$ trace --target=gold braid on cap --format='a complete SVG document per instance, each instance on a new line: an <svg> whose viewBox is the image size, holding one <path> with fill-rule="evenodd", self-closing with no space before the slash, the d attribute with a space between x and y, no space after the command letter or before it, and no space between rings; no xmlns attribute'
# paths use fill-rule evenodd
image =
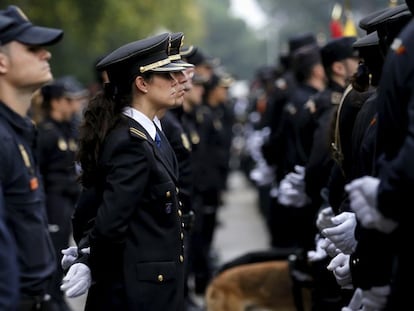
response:
<svg viewBox="0 0 414 311"><path fill-rule="evenodd" d="M162 60L143 66L140 67L140 72L143 73L150 70L155 69L168 64L172 62L169 60L171 59L167 58Z"/></svg>
<svg viewBox="0 0 414 311"><path fill-rule="evenodd" d="M169 58L171 61L180 60L181 60L181 58L180 54L176 54L174 55L170 55Z"/></svg>

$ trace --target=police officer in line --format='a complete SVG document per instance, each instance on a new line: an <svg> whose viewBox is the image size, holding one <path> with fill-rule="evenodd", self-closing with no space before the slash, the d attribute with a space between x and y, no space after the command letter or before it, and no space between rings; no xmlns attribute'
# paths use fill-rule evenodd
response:
<svg viewBox="0 0 414 311"><path fill-rule="evenodd" d="M375 141L375 155L373 163L376 170L367 175L377 176L377 178L366 176L351 182L346 188L350 195L351 207L355 212L362 226L359 234L360 238L356 252L351 257L349 263L355 285L361 288L363 297L372 297L378 308L386 310L398 310L406 308L411 302L411 293L407 286L414 275L408 260L409 256L404 246L408 241L409 232L407 224L404 220L404 203L409 199L413 177L408 159L412 157L412 150L410 140L406 135L411 125L409 120L412 98L411 92L413 63L410 59L412 45L413 24L411 14L407 14L407 6L403 5L398 12L392 10L388 13L383 15L378 23L378 33L384 33L390 44L383 70L383 74L378 89L378 96L376 100L376 130L374 135L364 137ZM375 200L376 204L370 204L367 198ZM367 217L371 217L375 221L369 221ZM384 17L389 18L384 22Z"/></svg>
<svg viewBox="0 0 414 311"><path fill-rule="evenodd" d="M45 47L57 43L63 37L63 30L33 25L17 6L9 6L0 11L0 15L12 19L11 25L0 32L0 140L1 144L0 155L2 168L0 174L2 200L5 206L6 220L17 246L20 280L20 302L17 310L40 310L46 302L48 285L56 267L54 249L48 232L43 187L34 150L35 130L34 125L28 117L28 113L31 103L31 97L36 90L53 79L48 63L52 55Z"/></svg>
<svg viewBox="0 0 414 311"><path fill-rule="evenodd" d="M379 309L394 310L403 309L410 299L402 284L401 278L405 274L408 278L405 282L412 277L412 269L401 260L406 255L395 249L395 245L401 245L401 239L406 238L408 233L402 229L389 233L394 230L395 221L385 221L382 213L376 215L376 225L368 224L360 212L361 205L367 206L371 204L360 204L356 202L367 202L360 198L369 195L376 195L377 190L366 191L366 187L361 185L361 181L373 189L377 188L376 178L366 177L353 182L345 188L350 192L351 207L356 213L361 226L357 228L358 244L356 249L349 259L349 266L354 286L362 289L363 305L369 299L371 305ZM388 176L388 161L383 161L383 155L389 152L396 152L395 145L391 147L394 142L403 141L403 135L397 135L405 125L404 118L394 123L396 115L400 115L401 110L396 114L392 107L398 103L398 109L406 108L407 103L399 99L390 100L389 94L404 94L401 90L396 92L392 91L398 84L394 84L394 81L404 81L405 71L411 62L405 59L396 67L401 69L394 72L394 65L384 66L383 73L378 89L378 95L374 100L365 102L355 122L355 133L359 136L357 148L358 156L355 160L371 163L371 169L367 170L360 166L354 178L363 175L377 176L376 168L380 167L380 172L386 167L384 176ZM411 25L412 15L405 4L387 10L368 22L377 32L383 50L387 53L387 57L393 59L396 52L392 42L402 43L403 31ZM407 179L402 179L397 176L399 182L408 185ZM368 106L372 113L364 113L363 109ZM394 291L388 298L390 285ZM411 38L412 31L407 33L407 38ZM386 140L391 140L386 145L381 143ZM387 119L384 123L380 122L380 118ZM403 192L398 192L397 199L401 196ZM398 63L402 58L396 57L395 59ZM381 109L387 105L386 113ZM402 98L410 98L405 93ZM399 204L393 200L397 205L392 204L393 208ZM405 169L410 167L403 163ZM390 84L388 77L392 77ZM403 88L407 91L411 88ZM396 80L392 78L399 76ZM385 133L381 133L385 129Z"/></svg>
<svg viewBox="0 0 414 311"><path fill-rule="evenodd" d="M72 232L71 220L75 205L81 190L77 179L78 173L75 164L75 154L78 148L78 115L81 108L88 95L88 91L72 76L64 76L41 88L41 106L44 115L43 119L38 125L38 132L37 141L39 165L43 179L46 197L46 205L49 227L57 258L56 264L57 268L49 293L58 310L69 310L60 287L63 276L63 271L61 267L61 249L67 249Z"/></svg>
<svg viewBox="0 0 414 311"><path fill-rule="evenodd" d="M3 189L0 187L0 310L15 310L18 304L19 286L19 277L16 244L12 237L12 233L6 222L6 208L4 200ZM0 34L13 24L13 19L0 15Z"/></svg>
<svg viewBox="0 0 414 311"><path fill-rule="evenodd" d="M355 250L347 257L342 254L337 255L332 261L330 265L341 284L345 285L344 280L352 280L353 286L363 290L364 304L371 305L386 301L385 289L390 280L392 255L391 236L378 231L362 227L357 224L355 232L341 234L344 240L357 239ZM354 44L361 51L368 68L375 67L372 73L376 75L371 77L371 83L376 86L379 79L383 60L372 46L379 46L382 41L382 51L387 52L384 48L387 42L391 43L396 34L411 18L406 6L404 5L379 12L363 19L363 26L365 30L370 28L370 33L366 37L359 40ZM352 150L353 156L352 161L348 160L352 167L352 172L344 166L342 172L348 180L359 174L375 174L373 160L375 156L377 140L375 133L376 118L375 114L379 99L375 95L369 97L363 104L354 121L350 118L351 114L348 106L347 120L354 125L352 136L352 146L342 150ZM350 105L349 96L345 96L342 105ZM337 120L340 120L342 110L341 108ZM347 208L346 200L341 209ZM344 161L349 153L343 153ZM349 276L342 272L348 270ZM359 163L366 163L365 167ZM368 51L377 53L368 54ZM376 306L380 309L385 306ZM370 57L375 58L368 61ZM343 269L344 265L348 268Z"/></svg>
<svg viewBox="0 0 414 311"><path fill-rule="evenodd" d="M80 130L80 141L79 158L82 169L81 181L84 188L75 211L89 209L96 214L91 230L85 233L90 246L90 255L82 254L70 268L64 279L62 289L71 297L81 295L89 289L85 310L184 310L184 234L181 205L179 201L178 174L177 165L174 152L163 132L158 129L153 120L160 110L172 108L185 93L184 87L178 81L185 68L172 63L167 52L171 34L164 33L124 45L110 53L97 64L97 69L106 71L110 82L106 84L103 93L91 100L84 113L84 117ZM94 189L91 202L87 197L89 189ZM101 107L109 107L104 112ZM80 219L85 222L91 219ZM100 112L104 114L96 118Z"/></svg>
<svg viewBox="0 0 414 311"><path fill-rule="evenodd" d="M329 40L321 49L321 56L328 81L326 89L316 94L306 103L304 111L316 126L313 135L311 151L305 169L305 192L310 201L307 207L307 227L306 231L310 239L312 230L316 234L315 220L318 210L325 204L327 199L320 194L327 185L333 161L331 155L330 143L333 131L333 126L335 114L342 95L352 76L356 71L359 61L357 52L352 45L355 41L356 37L343 37ZM311 259L311 271L314 279L312 301L314 310L340 310L344 303L341 298L341 290L334 277L326 268L331 258Z"/></svg>
<svg viewBox="0 0 414 311"><path fill-rule="evenodd" d="M188 134L183 124L183 102L177 102L176 107L163 111L160 117L160 121L162 128L176 155L178 163L179 179L179 185L180 191L178 195L182 203L182 207L184 228L186 232L185 243L185 281L184 286L185 304L184 311L194 311L200 309L192 297L188 279L190 266L189 260L190 260L191 245L189 236L193 226L195 216L192 204L193 198L193 181L192 158L192 149ZM182 66L186 68L185 73L186 79L179 83L183 83L187 94L192 89L192 78L194 71L194 65L184 61L181 57L180 50L184 41L184 32L171 33L170 50L169 57L172 63ZM184 101L184 98L178 98Z"/></svg>
<svg viewBox="0 0 414 311"><path fill-rule="evenodd" d="M289 101L292 95L296 90L298 83L295 76L293 62L296 57L296 52L302 48L317 45L316 36L311 32L305 32L293 35L288 40L288 53L287 68L283 75L274 82L276 87L272 93L268 95L268 101L266 113L269 117L269 124L271 131L268 140L264 142L262 149L262 153L268 164L274 168L275 174L275 184L279 183L288 171L286 167L288 160L286 154L287 150L289 144L293 143L292 136L293 132L284 128L288 126L288 120L295 117L297 110ZM271 246L278 248L289 249L296 246L297 239L295 235L293 227L289 225L291 219L295 219L294 211L289 207L280 204L276 198L272 198L270 203L268 219L267 221L271 235Z"/></svg>

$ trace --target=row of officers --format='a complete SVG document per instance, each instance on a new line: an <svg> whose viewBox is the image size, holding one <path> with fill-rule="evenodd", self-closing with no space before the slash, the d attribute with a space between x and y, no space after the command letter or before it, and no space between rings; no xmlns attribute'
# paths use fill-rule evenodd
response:
<svg viewBox="0 0 414 311"><path fill-rule="evenodd" d="M382 8L362 18L358 25L366 34L362 37L343 37L330 40L321 46L312 33L307 32L289 38L289 55L281 55L279 68L266 67L259 69L251 91L251 112L262 116L251 125L261 135L260 156L255 155L252 164L246 166L251 179L256 182L261 194L262 210L267 220L273 247L281 252L295 252L292 268L299 277L292 276L295 285L310 287L312 292L311 310L409 310L413 304L409 285L414 276L408 253L410 208L414 178L412 159L413 95L413 2ZM297 310L305 310L303 297L296 297Z"/></svg>
<svg viewBox="0 0 414 311"><path fill-rule="evenodd" d="M189 292L203 293L212 275L211 245L216 225L216 214L221 202L228 174L233 117L229 105L228 90L233 80L217 63L194 46L183 46L184 33L164 33L126 44L100 58L95 67L102 80L101 89L93 95L71 76L54 79L48 64L51 54L47 48L63 39L63 30L34 25L18 7L12 5L0 11L0 223L0 310L14 311L37 310L63 311L70 310L64 296L75 297L88 293L85 310L198 310ZM72 235L77 246L68 247ZM190 277L194 279L195 288L188 286Z"/></svg>

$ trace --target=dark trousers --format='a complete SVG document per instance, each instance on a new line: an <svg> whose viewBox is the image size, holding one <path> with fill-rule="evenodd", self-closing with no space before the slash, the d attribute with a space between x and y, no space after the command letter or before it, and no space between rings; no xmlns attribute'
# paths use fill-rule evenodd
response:
<svg viewBox="0 0 414 311"><path fill-rule="evenodd" d="M63 196L59 194L49 193L47 196L47 205L49 230L55 251L56 257L56 271L51 281L48 292L51 296L52 300L58 304L65 304L63 293L60 289L64 272L61 266L61 261L62 257L61 250L67 248L69 245L69 241L72 230L71 220L74 209L74 202L71 198Z"/></svg>
<svg viewBox="0 0 414 311"><path fill-rule="evenodd" d="M53 309L51 308L50 301L46 301L44 296L23 296L25 297L21 297L17 311L52 311Z"/></svg>

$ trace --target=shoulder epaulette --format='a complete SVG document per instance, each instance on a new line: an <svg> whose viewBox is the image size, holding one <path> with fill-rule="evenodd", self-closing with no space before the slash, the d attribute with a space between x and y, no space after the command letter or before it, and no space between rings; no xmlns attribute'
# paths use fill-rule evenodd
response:
<svg viewBox="0 0 414 311"><path fill-rule="evenodd" d="M145 140L147 140L147 137L145 133L133 127L130 127L129 130L132 135L136 136Z"/></svg>

